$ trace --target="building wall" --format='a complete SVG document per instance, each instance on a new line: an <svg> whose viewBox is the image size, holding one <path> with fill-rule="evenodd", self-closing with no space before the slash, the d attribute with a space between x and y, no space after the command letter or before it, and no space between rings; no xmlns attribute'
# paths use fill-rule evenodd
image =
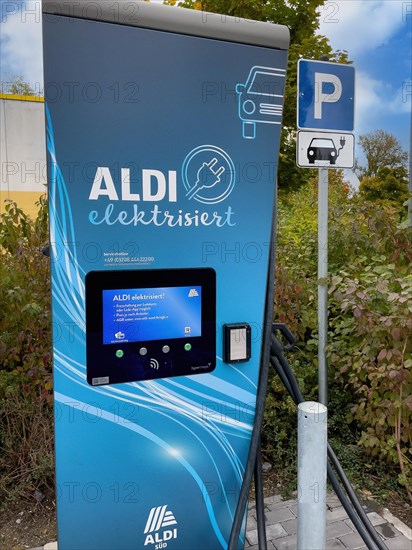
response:
<svg viewBox="0 0 412 550"><path fill-rule="evenodd" d="M47 178L46 149L44 115L44 101L42 97L0 94L0 212L4 212L5 204L7 199L14 201L29 215L35 217L37 212L36 203L41 195L47 192Z"/></svg>

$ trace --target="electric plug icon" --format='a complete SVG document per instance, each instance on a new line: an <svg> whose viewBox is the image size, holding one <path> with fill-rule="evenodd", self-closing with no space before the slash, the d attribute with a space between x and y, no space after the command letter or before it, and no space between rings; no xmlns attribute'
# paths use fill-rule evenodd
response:
<svg viewBox="0 0 412 550"><path fill-rule="evenodd" d="M341 136L340 141L340 147L337 152L336 159L338 158L341 151L344 147L346 143L346 138L345 136Z"/></svg>
<svg viewBox="0 0 412 550"><path fill-rule="evenodd" d="M208 163L204 162L200 168L197 173L197 180L195 184L188 192L186 196L190 199L194 197L198 191L204 188L211 188L218 184L221 180L221 175L225 172L225 168L221 166L215 170L214 169L218 161L215 157Z"/></svg>

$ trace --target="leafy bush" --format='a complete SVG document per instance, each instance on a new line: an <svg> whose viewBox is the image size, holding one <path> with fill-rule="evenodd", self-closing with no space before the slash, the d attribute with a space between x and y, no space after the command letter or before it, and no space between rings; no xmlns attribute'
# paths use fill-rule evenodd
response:
<svg viewBox="0 0 412 550"><path fill-rule="evenodd" d="M329 271L331 278L329 313L329 390L332 403L339 395L339 406L329 409L329 437L338 441L344 430L347 449L357 443L369 456L387 460L388 470L395 466L399 468L398 482L406 488L411 482L412 367L410 337L412 325L412 281L409 272L412 256L411 244L404 230L399 227L402 210L366 202L358 196L350 196L340 173L330 174L329 213ZM300 354L294 365L295 373L303 385L305 399L316 399L317 385L317 183L311 182L297 192L281 198L278 221L275 309L277 319L286 323L298 339ZM272 380L268 398L264 438L265 449L278 464L288 468L291 458L280 425L287 424L289 437L295 440L296 412L280 391L279 383ZM349 423L350 427L343 430L342 421ZM282 450L279 439L285 444Z"/></svg>
<svg viewBox="0 0 412 550"><path fill-rule="evenodd" d="M49 261L40 251L48 240L47 213L46 201L43 197L38 204L39 208L37 219L32 220L11 201L6 204L5 211L0 217L0 301L2 305L0 315L0 469L1 476L0 490L9 492L12 486L14 491L24 494L46 484L51 486L53 466L52 431L52 390Z"/></svg>
<svg viewBox="0 0 412 550"><path fill-rule="evenodd" d="M330 291L333 314L330 319L334 335L329 347L331 361L336 372L336 378L355 391L355 397L346 418L349 423L356 419L364 428L358 443L367 449L372 456L377 456L400 466L398 482L407 488L411 484L412 468L412 360L411 356L412 344L410 338L412 326L412 276L407 273L406 267L389 263L385 254L373 257L360 273L358 265L351 268L347 272L333 278Z"/></svg>
<svg viewBox="0 0 412 550"><path fill-rule="evenodd" d="M317 323L317 181L312 181L306 186L302 187L299 191L280 196L278 208L277 250L276 273L275 310L278 320L286 323L302 344L308 342L312 336L316 338ZM354 251L353 242L346 242L348 238L352 241L352 228L347 220L350 201L348 197L349 189L343 180L341 170L330 175L329 201L330 205L329 217L330 227L329 268L332 273L349 260Z"/></svg>

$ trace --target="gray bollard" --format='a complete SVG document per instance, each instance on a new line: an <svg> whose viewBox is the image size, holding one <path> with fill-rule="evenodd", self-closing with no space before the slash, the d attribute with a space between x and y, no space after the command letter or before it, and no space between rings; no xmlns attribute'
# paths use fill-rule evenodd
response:
<svg viewBox="0 0 412 550"><path fill-rule="evenodd" d="M327 465L327 409L323 404L315 402L303 402L298 407L298 523L297 550L325 550L326 534L326 487Z"/></svg>

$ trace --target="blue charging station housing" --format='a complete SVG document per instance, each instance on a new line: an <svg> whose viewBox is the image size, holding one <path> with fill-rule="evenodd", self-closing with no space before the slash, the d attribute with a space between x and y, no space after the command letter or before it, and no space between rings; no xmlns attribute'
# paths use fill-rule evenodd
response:
<svg viewBox="0 0 412 550"><path fill-rule="evenodd" d="M138 549L214 550L227 548L252 433L260 364L270 249L273 242L276 201L276 176L289 35L284 27L140 2L55 2L43 1L44 58L51 246L58 541L60 550L132 550ZM243 362L223 362L223 327L243 323L248 336L247 357Z"/></svg>

